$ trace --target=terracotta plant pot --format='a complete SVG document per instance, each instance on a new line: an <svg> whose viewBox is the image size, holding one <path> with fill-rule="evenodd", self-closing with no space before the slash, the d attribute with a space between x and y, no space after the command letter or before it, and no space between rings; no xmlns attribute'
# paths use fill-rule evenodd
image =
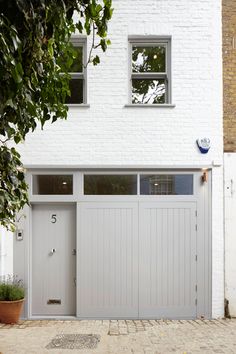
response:
<svg viewBox="0 0 236 354"><path fill-rule="evenodd" d="M22 308L24 300L25 299L20 299L22 300L12 301L0 301L0 322L7 324L11 324L18 323Z"/></svg>

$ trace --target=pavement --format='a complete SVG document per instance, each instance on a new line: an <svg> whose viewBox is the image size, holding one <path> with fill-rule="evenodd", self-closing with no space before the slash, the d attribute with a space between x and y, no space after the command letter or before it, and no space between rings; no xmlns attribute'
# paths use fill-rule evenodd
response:
<svg viewBox="0 0 236 354"><path fill-rule="evenodd" d="M84 320L64 321L46 320L22 321L17 325L5 325L0 323L0 354L83 354L91 354L96 353L105 354L109 353L124 354L128 353L143 354L161 354L178 353L182 354L199 353L205 354L212 353L236 353L236 319L219 319L215 320L136 320Z"/></svg>

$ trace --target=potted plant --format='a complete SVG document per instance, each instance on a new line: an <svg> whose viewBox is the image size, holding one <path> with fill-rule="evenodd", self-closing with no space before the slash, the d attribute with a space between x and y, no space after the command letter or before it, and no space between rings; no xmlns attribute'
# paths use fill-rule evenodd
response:
<svg viewBox="0 0 236 354"><path fill-rule="evenodd" d="M24 286L22 280L19 280L15 277L9 277L0 281L0 322L8 324L17 323L19 320L24 300L25 295L25 291Z"/></svg>

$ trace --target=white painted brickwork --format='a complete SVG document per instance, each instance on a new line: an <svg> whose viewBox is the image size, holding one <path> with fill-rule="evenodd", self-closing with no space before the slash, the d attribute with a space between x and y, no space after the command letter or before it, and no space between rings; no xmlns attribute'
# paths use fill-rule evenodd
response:
<svg viewBox="0 0 236 354"><path fill-rule="evenodd" d="M147 165L166 166L187 165L195 166L212 165L213 160L216 164L222 165L222 86L221 57L221 0L138 0L134 1L114 0L113 4L115 9L113 18L109 28L109 34L112 44L106 54L101 54L101 64L96 67L88 66L88 98L89 108L75 107L70 109L67 121L61 121L51 125L47 125L44 131L39 130L28 136L26 142L21 148L24 164L29 165L94 165L116 165L121 167L125 165ZM128 108L123 106L128 103L128 35L172 35L172 102L176 108ZM224 288L223 283L223 215L222 167L213 167L213 196L212 225L213 243L212 247L213 257L213 317L223 315ZM212 146L208 154L202 156L195 145L196 138L205 136L211 139Z"/></svg>
<svg viewBox="0 0 236 354"><path fill-rule="evenodd" d="M8 231L0 225L0 278L3 276L11 276L13 273L13 237L12 233Z"/></svg>

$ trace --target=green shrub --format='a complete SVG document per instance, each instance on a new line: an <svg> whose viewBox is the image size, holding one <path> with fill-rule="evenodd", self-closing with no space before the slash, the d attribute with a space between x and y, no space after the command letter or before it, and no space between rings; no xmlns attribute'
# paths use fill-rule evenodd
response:
<svg viewBox="0 0 236 354"><path fill-rule="evenodd" d="M9 278L6 280L0 281L0 301L13 301L20 300L24 298L25 294L24 286L21 280L17 280L16 278Z"/></svg>

